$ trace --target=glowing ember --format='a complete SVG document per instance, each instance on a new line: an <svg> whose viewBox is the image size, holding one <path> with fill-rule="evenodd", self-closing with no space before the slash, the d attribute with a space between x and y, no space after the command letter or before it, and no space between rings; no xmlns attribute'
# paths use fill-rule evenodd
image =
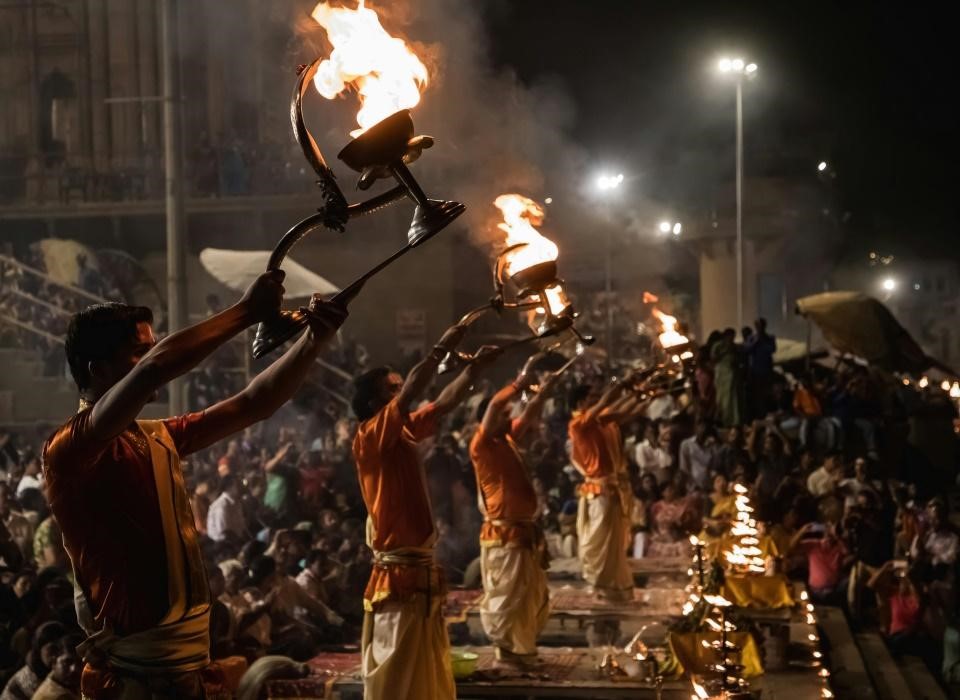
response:
<svg viewBox="0 0 960 700"><path fill-rule="evenodd" d="M677 322L676 318L664 313L657 308L653 308L652 313L660 322L664 331L659 334L659 341L664 348L669 348L689 343L689 339L676 331Z"/></svg>
<svg viewBox="0 0 960 700"><path fill-rule="evenodd" d="M324 98L333 99L351 88L356 90L361 104L356 120L360 128L351 132L351 136L355 137L397 111L414 107L419 103L421 90L426 86L428 77L426 66L409 48L403 40L391 36L383 27L375 11L365 7L365 0L360 0L355 10L342 7L333 7L324 1L317 4L310 16L325 29L333 49L328 59L320 62L314 81L315 87Z"/></svg>
<svg viewBox="0 0 960 700"><path fill-rule="evenodd" d="M531 199L518 194L504 194L496 198L494 205L502 212L503 220L496 226L506 233L505 247L521 244L527 244L507 254L505 272L509 276L537 264L555 260L559 253L557 245L539 233L535 228L542 224L545 214L540 205Z"/></svg>

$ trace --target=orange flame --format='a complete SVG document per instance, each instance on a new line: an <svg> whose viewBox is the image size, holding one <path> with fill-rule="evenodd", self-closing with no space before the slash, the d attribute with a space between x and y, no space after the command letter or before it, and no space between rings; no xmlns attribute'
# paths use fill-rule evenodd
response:
<svg viewBox="0 0 960 700"><path fill-rule="evenodd" d="M539 233L535 227L542 225L545 214L541 206L533 200L518 194L504 194L496 198L494 205L502 212L504 222L498 223L497 227L506 233L505 247L521 244L527 244L507 254L505 261L505 273L509 276L539 263L555 260L559 253L557 245Z"/></svg>
<svg viewBox="0 0 960 700"><path fill-rule="evenodd" d="M351 87L356 89L362 105L356 117L360 128L350 132L355 137L397 111L414 107L419 103L421 89L426 86L428 78L427 69L419 57L410 50L404 41L387 33L375 11L365 7L365 0L359 0L357 10L331 6L326 2L318 3L310 16L324 28L333 47L330 57L319 64L314 80L315 87L324 98L333 99Z"/></svg>
<svg viewBox="0 0 960 700"><path fill-rule="evenodd" d="M676 318L665 313L656 308L652 308L652 313L660 322L663 328L663 332L659 334L659 341L664 348L669 348L681 345L687 344L690 340L676 330L677 322Z"/></svg>
<svg viewBox="0 0 960 700"><path fill-rule="evenodd" d="M655 303L659 302L659 297L656 295L648 291L643 292L642 300L644 304Z"/></svg>

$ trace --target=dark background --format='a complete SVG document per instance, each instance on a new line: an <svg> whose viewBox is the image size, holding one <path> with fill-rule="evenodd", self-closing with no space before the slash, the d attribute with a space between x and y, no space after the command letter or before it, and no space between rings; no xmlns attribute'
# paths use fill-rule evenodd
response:
<svg viewBox="0 0 960 700"><path fill-rule="evenodd" d="M957 84L948 11L925 5L846 2L760 3L494 0L483 3L491 50L497 67L515 70L522 83L556 85L568 94L574 109L569 135L601 163L611 163L640 179L640 187L653 196L695 209L713 182L733 178L734 90L714 70L720 55L739 55L759 65L757 78L745 87L745 174L814 174L818 161L829 161L843 213L849 253L875 248L896 253L956 255L950 247L957 217L953 162L956 145L952 99Z"/></svg>

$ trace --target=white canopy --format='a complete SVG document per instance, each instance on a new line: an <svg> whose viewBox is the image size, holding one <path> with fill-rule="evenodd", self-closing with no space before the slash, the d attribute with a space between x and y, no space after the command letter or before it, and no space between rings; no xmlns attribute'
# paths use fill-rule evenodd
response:
<svg viewBox="0 0 960 700"><path fill-rule="evenodd" d="M261 274L265 271L271 252L265 250L247 251L207 248L200 253L201 264L216 279L234 291L243 292ZM288 256L281 267L286 274L284 284L287 298L307 298L316 293L331 295L341 290L324 278L301 265Z"/></svg>

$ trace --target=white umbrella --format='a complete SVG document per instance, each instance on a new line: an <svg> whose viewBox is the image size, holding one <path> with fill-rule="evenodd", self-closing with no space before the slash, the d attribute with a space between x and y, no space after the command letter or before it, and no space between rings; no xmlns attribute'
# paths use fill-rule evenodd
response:
<svg viewBox="0 0 960 700"><path fill-rule="evenodd" d="M254 280L265 270L272 251L247 251L207 248L200 253L200 260L205 269L219 281L234 291L244 292ZM284 284L287 298L307 298L314 294L331 295L341 290L324 278L301 265L288 256L283 260L282 269L286 273Z"/></svg>

